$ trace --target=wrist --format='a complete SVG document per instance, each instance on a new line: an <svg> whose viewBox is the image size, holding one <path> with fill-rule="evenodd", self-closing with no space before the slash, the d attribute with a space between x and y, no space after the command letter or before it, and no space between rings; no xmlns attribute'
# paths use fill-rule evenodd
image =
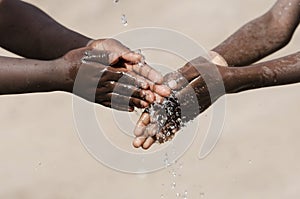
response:
<svg viewBox="0 0 300 199"><path fill-rule="evenodd" d="M225 57L223 57L218 53L214 51L210 51L208 54L211 62L214 64L222 66L228 66L228 64L224 58Z"/></svg>
<svg viewBox="0 0 300 199"><path fill-rule="evenodd" d="M97 40L92 39L88 41L86 45L86 47L90 46L92 43L96 41Z"/></svg>
<svg viewBox="0 0 300 199"><path fill-rule="evenodd" d="M51 61L51 68L53 72L51 78L52 85L50 85L53 89L54 90L59 91L72 92L76 76L76 72L72 72L75 67L64 59L65 58L61 58L56 60Z"/></svg>
<svg viewBox="0 0 300 199"><path fill-rule="evenodd" d="M244 67L240 68L230 67L230 70L227 75L228 78L227 85L228 88L227 93L236 93L251 89L258 88L262 86L264 80L261 75L262 73L261 71L257 71L255 68L251 67Z"/></svg>

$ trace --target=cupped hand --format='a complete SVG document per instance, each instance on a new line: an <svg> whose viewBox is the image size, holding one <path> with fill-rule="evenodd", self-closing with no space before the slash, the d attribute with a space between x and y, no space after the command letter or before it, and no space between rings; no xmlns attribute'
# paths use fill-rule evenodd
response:
<svg viewBox="0 0 300 199"><path fill-rule="evenodd" d="M174 91L173 95L162 100L160 105L153 105L142 114L136 125L134 133L136 137L133 142L134 147L139 148L148 149L157 141L162 143L172 139L177 131L179 131L182 126L189 121L192 120L205 110L215 101L224 94L227 86L228 86L231 72L229 67L217 66L203 58L200 57L188 63L177 71L167 74L164 79L164 83L170 87Z"/></svg>

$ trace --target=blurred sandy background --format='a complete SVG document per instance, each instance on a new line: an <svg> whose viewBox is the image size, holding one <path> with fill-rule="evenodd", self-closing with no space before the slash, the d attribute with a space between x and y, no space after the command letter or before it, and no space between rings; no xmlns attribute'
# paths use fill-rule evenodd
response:
<svg viewBox="0 0 300 199"><path fill-rule="evenodd" d="M227 97L225 125L221 138L213 152L204 160L198 160L197 155L205 133L200 130L197 140L188 152L173 167L147 175L132 175L120 173L105 167L88 154L79 140L72 118L72 99L70 95L62 93L36 94L17 96L0 96L0 198L11 199L19 198L26 199L78 199L109 198L128 199L143 198L147 199L162 198L176 198L176 193L182 193L186 190L190 199L207 198L211 199L228 198L300 198L300 168L299 153L300 127L299 123L300 103L300 85L293 85L257 90ZM110 37L124 31L139 27L150 26L169 28L186 34L208 49L215 46L246 22L263 13L272 6L275 0L237 0L217 1L191 0L187 1L171 0L158 1L140 0L121 0L117 5L111 0L91 0L87 1L75 0L70 1L48 0L41 1L31 0L30 2L38 6L66 26L94 38ZM271 57L272 58L298 51L300 42L300 32L298 31L289 46ZM124 27L120 20L122 13L127 16L128 26ZM110 111L98 107L97 112L110 117ZM130 146L130 139L126 137L122 140L122 145ZM111 123L111 131L118 134L118 129ZM12 55L1 49L1 55ZM177 183L175 189L170 188L173 182ZM200 117L204 122L207 112ZM172 174L172 170L176 171L176 178Z"/></svg>

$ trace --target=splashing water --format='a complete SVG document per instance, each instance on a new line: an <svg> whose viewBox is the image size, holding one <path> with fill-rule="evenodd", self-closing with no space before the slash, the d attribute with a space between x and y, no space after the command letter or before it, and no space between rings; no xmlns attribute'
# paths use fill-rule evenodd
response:
<svg viewBox="0 0 300 199"><path fill-rule="evenodd" d="M186 189L183 194L183 198L186 199L187 199L188 195L188 193Z"/></svg>
<svg viewBox="0 0 300 199"><path fill-rule="evenodd" d="M125 26L129 25L128 24L127 18L125 14L122 14L121 19L121 23Z"/></svg>
<svg viewBox="0 0 300 199"><path fill-rule="evenodd" d="M184 121L182 121L181 114L181 110L179 102L175 95L175 93L174 93L169 96L171 97L166 97L162 103L163 104L157 103L155 103L145 110L146 112L150 113L151 123L154 123L158 125L158 132L156 135L156 139L159 143L163 143L171 140L179 129L184 126Z"/></svg>
<svg viewBox="0 0 300 199"><path fill-rule="evenodd" d="M141 59L139 63L138 64L139 67L143 67L146 63L145 61L145 57L142 53L142 50L140 49L133 51L137 54L141 55L142 58Z"/></svg>
<svg viewBox="0 0 300 199"><path fill-rule="evenodd" d="M178 175L177 174L175 170L172 170L172 175L174 178Z"/></svg>
<svg viewBox="0 0 300 199"><path fill-rule="evenodd" d="M164 159L165 168L169 167L171 164L169 161L169 158L167 153L166 152Z"/></svg>
<svg viewBox="0 0 300 199"><path fill-rule="evenodd" d="M174 182L171 184L171 188L174 189L176 188L176 182Z"/></svg>

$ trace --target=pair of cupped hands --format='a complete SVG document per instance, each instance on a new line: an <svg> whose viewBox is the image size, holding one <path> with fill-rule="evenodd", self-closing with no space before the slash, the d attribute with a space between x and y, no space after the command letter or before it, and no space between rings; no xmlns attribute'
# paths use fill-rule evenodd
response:
<svg viewBox="0 0 300 199"><path fill-rule="evenodd" d="M166 97L170 96L172 93L176 93L175 97L184 101L190 97L190 96L195 94L199 107L188 105L186 107L187 111L190 115L185 117L191 120L210 106L212 102L208 89L208 84L203 80L212 79L216 79L211 71L211 63L205 59L199 58L188 63L178 70L163 76L156 70L152 68L146 63L142 54L138 52L132 51L115 39L91 40L88 45L82 48L73 50L68 53L60 60L64 66L68 66L68 72L67 76L69 87L69 91L83 98L101 105L119 110L132 112L136 108L146 108L155 103L162 103ZM134 147L139 148L147 149L153 145L157 140L156 136L161 129L158 126L151 118L152 114L145 111L141 116L136 125L134 133L136 137L133 142ZM80 77L80 83L75 90L73 87L75 82ZM200 74L198 68L199 66L204 73ZM174 133L180 129L173 129Z"/></svg>

